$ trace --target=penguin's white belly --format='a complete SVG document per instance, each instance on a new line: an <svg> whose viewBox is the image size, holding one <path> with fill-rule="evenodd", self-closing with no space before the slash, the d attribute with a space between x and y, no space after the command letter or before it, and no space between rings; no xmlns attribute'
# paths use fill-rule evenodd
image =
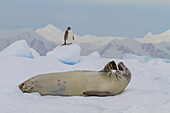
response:
<svg viewBox="0 0 170 113"><path fill-rule="evenodd" d="M72 35L73 35L71 30L67 32L69 33L68 34L67 43L72 43L73 42Z"/></svg>

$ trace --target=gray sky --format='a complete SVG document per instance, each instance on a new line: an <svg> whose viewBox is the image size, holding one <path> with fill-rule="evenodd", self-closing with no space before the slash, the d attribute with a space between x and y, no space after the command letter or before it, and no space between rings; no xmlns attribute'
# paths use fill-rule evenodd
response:
<svg viewBox="0 0 170 113"><path fill-rule="evenodd" d="M10 29L27 28L35 29L43 27L49 24L53 24L64 32L67 26L71 26L74 33L80 35L90 34L97 36L109 36L132 37L144 37L147 32L151 32L155 34L161 33L169 29L170 29L170 0L0 0L0 28Z"/></svg>

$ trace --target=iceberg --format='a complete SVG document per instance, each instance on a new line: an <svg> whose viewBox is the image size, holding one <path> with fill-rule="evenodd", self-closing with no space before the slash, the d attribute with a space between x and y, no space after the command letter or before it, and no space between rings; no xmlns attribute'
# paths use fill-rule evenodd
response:
<svg viewBox="0 0 170 113"><path fill-rule="evenodd" d="M6 57L10 56L25 57L30 58L32 59L36 57L40 57L39 53L34 50L35 49L30 48L25 40L21 40L17 41L13 43L6 48L0 52L0 56L3 57L1 56Z"/></svg>
<svg viewBox="0 0 170 113"><path fill-rule="evenodd" d="M81 47L80 49L79 45L75 44L70 44L72 45L57 46L56 49L55 47L53 51L48 52L46 56L54 57L60 61L61 62L65 64L72 65L76 64L76 63L80 62L80 55Z"/></svg>

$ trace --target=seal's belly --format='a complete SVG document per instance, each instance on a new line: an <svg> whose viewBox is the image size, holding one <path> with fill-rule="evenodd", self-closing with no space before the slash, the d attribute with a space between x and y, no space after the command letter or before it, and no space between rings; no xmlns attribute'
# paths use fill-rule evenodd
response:
<svg viewBox="0 0 170 113"><path fill-rule="evenodd" d="M116 80L113 82L114 77L110 78L108 76L110 75L103 73L101 73L93 71L76 71L72 72L55 73L39 75L35 77L34 76L34 80L38 82L38 92L42 95L83 95L83 92L90 91L108 91L114 93L120 92L121 88L119 84L121 82Z"/></svg>
<svg viewBox="0 0 170 113"><path fill-rule="evenodd" d="M118 70L114 61L110 61L104 68L104 69L98 72L94 71L74 71L58 73L43 74L35 76L27 80L19 85L19 87L23 93L28 93L37 92L41 94L42 95L54 95L73 96L80 95L89 96L104 96L115 95L120 93L125 89L129 82L131 78L131 73L121 61L118 65L119 70ZM112 72L111 70L116 70L116 72Z"/></svg>

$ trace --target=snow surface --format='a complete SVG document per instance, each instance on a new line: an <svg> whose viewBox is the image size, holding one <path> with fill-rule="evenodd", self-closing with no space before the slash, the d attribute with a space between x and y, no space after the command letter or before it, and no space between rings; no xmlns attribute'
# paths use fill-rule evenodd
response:
<svg viewBox="0 0 170 113"><path fill-rule="evenodd" d="M15 56L11 57L0 57L0 113L88 113L150 113L169 113L170 109L170 63L166 63L160 60L152 60L148 62L144 63L140 62L136 59L114 59L112 58L108 59L102 58L98 59L87 56L79 56L79 63L72 65L68 65L63 63L59 61L56 57L48 56L39 57L35 59L31 59L24 57L18 57ZM110 60L114 60L117 63L121 61L129 68L132 73L132 79L127 87L124 92L120 94L115 96L101 97L90 97L72 96L68 97L56 96L41 96L36 93L26 94L28 93L22 93L18 87L19 84L32 77L38 74L46 73L61 72L69 71L74 70L101 70ZM67 53L69 51L63 51L66 49L62 48L63 52ZM65 57L65 55L62 56Z"/></svg>

